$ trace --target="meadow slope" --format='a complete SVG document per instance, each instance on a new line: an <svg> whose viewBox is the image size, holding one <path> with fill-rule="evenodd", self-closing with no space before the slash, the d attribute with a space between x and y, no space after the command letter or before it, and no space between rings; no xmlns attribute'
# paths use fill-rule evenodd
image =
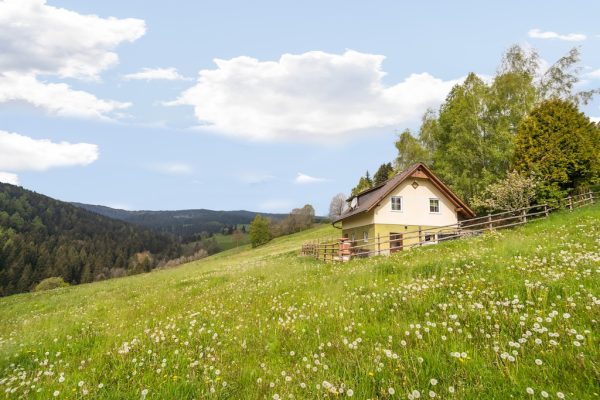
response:
<svg viewBox="0 0 600 400"><path fill-rule="evenodd" d="M336 234L331 226L278 239L260 249L239 248L174 269L41 293L28 293L0 299L0 394L6 398L191 399L316 399L350 397L361 399L431 398L458 399L558 398L577 399L599 398L600 346L598 327L600 316L600 205L569 212L563 212L521 228L404 252L396 255L333 265L298 257L296 251L305 239Z"/></svg>

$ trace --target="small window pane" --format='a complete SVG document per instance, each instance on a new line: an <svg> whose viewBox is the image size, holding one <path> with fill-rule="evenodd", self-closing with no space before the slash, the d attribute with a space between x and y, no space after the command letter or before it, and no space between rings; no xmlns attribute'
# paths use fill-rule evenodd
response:
<svg viewBox="0 0 600 400"><path fill-rule="evenodd" d="M402 209L402 197L393 196L391 199L391 204L392 210L397 211L401 211Z"/></svg>
<svg viewBox="0 0 600 400"><path fill-rule="evenodd" d="M439 211L439 200L437 199L430 199L430 212L434 213L438 213Z"/></svg>
<svg viewBox="0 0 600 400"><path fill-rule="evenodd" d="M368 242L368 232L365 231L364 234L364 242Z"/></svg>

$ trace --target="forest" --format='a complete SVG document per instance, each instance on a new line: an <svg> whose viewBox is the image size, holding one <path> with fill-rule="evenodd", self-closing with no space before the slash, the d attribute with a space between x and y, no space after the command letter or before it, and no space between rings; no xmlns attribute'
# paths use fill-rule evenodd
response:
<svg viewBox="0 0 600 400"><path fill-rule="evenodd" d="M157 233L145 228L110 219L100 215L13 185L0 183L0 297L30 290L36 284L47 277L62 277L67 283L74 284L84 283L147 271L155 267L158 263L179 256L180 246L176 240L168 235Z"/></svg>

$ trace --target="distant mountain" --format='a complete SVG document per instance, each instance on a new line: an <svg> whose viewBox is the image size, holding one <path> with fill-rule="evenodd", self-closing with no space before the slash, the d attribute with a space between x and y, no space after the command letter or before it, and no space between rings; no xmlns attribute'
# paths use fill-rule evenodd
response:
<svg viewBox="0 0 600 400"><path fill-rule="evenodd" d="M257 214L276 220L284 219L288 214L266 214L242 210L236 211L218 211L203 209L168 211L130 211L110 208L105 206L76 203L70 203L76 206L96 213L105 216L149 228L158 232L167 233L175 236L184 242L197 239L204 232L209 234L222 233L224 229L250 224Z"/></svg>
<svg viewBox="0 0 600 400"><path fill-rule="evenodd" d="M13 185L0 183L0 296L26 291L45 278L53 276L61 277L71 285L150 270L160 262L180 255L180 246L171 236L157 233L145 228L103 216Z"/></svg>

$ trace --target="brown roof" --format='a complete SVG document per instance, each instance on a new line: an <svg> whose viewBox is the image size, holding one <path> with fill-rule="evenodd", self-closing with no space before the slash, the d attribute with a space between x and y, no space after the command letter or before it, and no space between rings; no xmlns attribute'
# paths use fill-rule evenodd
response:
<svg viewBox="0 0 600 400"><path fill-rule="evenodd" d="M454 193L423 163L416 163L399 174L389 179L380 185L361 192L356 195L349 198L350 202L355 196L358 200L358 206L353 209L347 209L340 217L333 221L335 223L343 220L351 216L370 211L375 207L389 194L408 178L414 175L424 174L424 177L429 178L436 188L440 190L456 207L457 211L467 218L471 218L475 216L474 212Z"/></svg>

